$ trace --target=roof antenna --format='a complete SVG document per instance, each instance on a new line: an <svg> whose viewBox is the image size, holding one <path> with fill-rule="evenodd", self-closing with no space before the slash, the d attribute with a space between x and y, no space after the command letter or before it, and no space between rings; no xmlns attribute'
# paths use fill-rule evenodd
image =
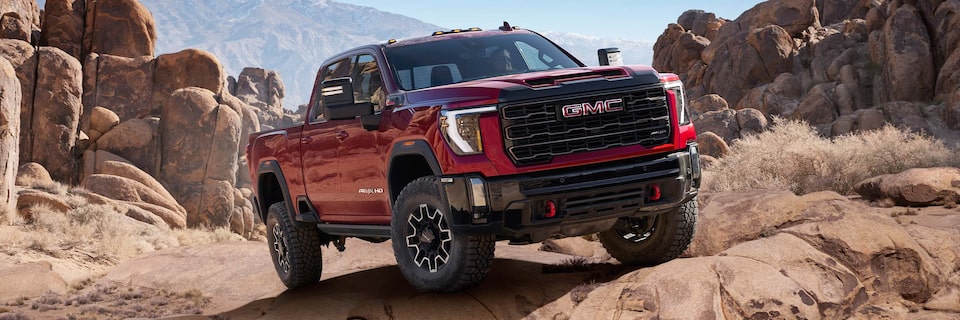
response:
<svg viewBox="0 0 960 320"><path fill-rule="evenodd" d="M504 21L503 24L504 25L500 27L499 30L504 31L512 31L513 29L513 27L506 21Z"/></svg>

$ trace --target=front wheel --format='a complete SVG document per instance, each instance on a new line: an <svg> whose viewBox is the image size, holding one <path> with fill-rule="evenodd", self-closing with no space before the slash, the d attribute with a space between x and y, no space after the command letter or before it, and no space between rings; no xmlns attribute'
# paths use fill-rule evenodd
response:
<svg viewBox="0 0 960 320"><path fill-rule="evenodd" d="M269 206L266 224L268 232L268 244L274 265L279 277L285 286L291 289L318 282L320 279L322 267L321 250L321 242L318 230L312 226L299 227L290 220L284 202L280 202Z"/></svg>
<svg viewBox="0 0 960 320"><path fill-rule="evenodd" d="M697 200L693 198L675 209L655 216L636 218L628 217L620 218L611 229L598 234L599 239L609 253L623 264L643 266L649 266L659 264L676 258L688 247L692 239L696 226L696 220L698 211Z"/></svg>
<svg viewBox="0 0 960 320"><path fill-rule="evenodd" d="M454 233L450 226L452 221L448 206L442 200L437 182L435 177L425 177L413 181L404 188L395 203L391 222L393 247L398 266L405 277L412 286L422 292L455 292L479 285L486 277L494 255L494 235L467 236Z"/></svg>

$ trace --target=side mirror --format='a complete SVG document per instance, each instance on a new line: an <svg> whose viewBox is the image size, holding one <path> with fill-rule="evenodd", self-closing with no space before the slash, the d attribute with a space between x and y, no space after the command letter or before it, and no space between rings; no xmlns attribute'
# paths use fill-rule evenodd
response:
<svg viewBox="0 0 960 320"><path fill-rule="evenodd" d="M599 66L622 66L623 64L621 52L618 48L606 48L604 49L598 49Z"/></svg>
<svg viewBox="0 0 960 320"><path fill-rule="evenodd" d="M374 106L371 102L356 103L353 94L353 86L351 78L338 78L325 81L321 84L321 92L324 109L324 114L328 120L334 120L353 119L359 116L373 115L374 111Z"/></svg>

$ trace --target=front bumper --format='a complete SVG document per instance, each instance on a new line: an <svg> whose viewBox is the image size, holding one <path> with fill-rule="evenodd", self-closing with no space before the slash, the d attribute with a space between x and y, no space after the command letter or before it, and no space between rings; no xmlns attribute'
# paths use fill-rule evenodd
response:
<svg viewBox="0 0 960 320"><path fill-rule="evenodd" d="M701 176L697 144L691 143L683 150L669 154L636 158L609 163L550 171L541 173L490 178L470 175L441 177L440 183L453 217L453 232L463 234L496 234L499 239L507 239L517 242L538 242L556 236L568 237L594 233L610 229L619 217L654 215L670 210L691 199L697 194Z"/></svg>

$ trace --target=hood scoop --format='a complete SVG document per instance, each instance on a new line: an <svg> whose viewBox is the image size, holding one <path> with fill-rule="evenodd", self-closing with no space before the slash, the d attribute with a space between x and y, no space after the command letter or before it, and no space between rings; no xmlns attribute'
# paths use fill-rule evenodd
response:
<svg viewBox="0 0 960 320"><path fill-rule="evenodd" d="M623 69L609 69L605 70L595 70L584 72L575 72L567 74L549 76L530 79L524 81L527 85L535 88L542 87L547 87L560 85L561 83L568 82L603 78L608 80L627 77L628 76Z"/></svg>

